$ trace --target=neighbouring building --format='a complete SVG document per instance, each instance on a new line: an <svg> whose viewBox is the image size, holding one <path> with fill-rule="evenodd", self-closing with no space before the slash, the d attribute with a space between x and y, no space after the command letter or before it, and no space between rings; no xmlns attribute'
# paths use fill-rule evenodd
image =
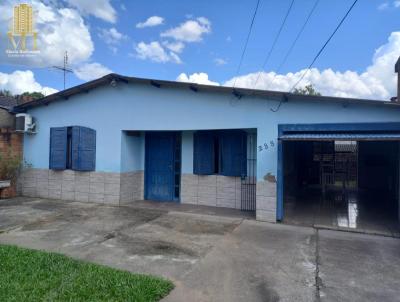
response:
<svg viewBox="0 0 400 302"><path fill-rule="evenodd" d="M258 220L275 222L288 219L300 211L315 211L315 204L310 203L336 191L330 205L347 213L347 224L351 224L350 209L352 189L360 189L360 200L367 200L358 210L368 208L371 196L379 196L373 206L381 209L380 216L388 209L392 214L399 212L399 178L400 104L395 102L319 96L298 95L282 92L245 89L128 77L115 74L110 74L101 78L16 107L14 111L27 113L35 119L36 129L24 136L24 158L31 166L20 179L22 195L58 199L115 204L131 203L144 199L231 208L254 211Z"/></svg>
<svg viewBox="0 0 400 302"><path fill-rule="evenodd" d="M15 114L10 112L12 108L18 105L17 99L13 97L9 96L0 96L0 160L5 161L12 157L18 157L22 158L22 150L23 134L15 132ZM5 188L0 190L0 198L8 198L16 196L16 184L14 180L9 188Z"/></svg>
<svg viewBox="0 0 400 302"><path fill-rule="evenodd" d="M14 107L18 105L17 103L17 99L13 97L9 96L1 96L0 94L0 128L7 128L14 129L15 127L15 114L9 112Z"/></svg>

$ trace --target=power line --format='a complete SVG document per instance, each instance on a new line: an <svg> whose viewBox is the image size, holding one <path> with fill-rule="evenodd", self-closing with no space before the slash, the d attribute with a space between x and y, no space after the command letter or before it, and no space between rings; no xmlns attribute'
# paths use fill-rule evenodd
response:
<svg viewBox="0 0 400 302"><path fill-rule="evenodd" d="M315 10L318 5L320 1L321 0L316 0L307 17L296 37L289 48L280 64L279 65L276 72L271 81L271 85L273 83L277 75L286 62L291 53L296 45L299 39L308 23Z"/></svg>
<svg viewBox="0 0 400 302"><path fill-rule="evenodd" d="M303 73L300 78L295 84L288 92L292 92L305 76L311 68L320 55L341 26L355 5L358 1L359 0L355 0L346 13L330 36L318 52L308 67ZM273 112L278 112L283 102L283 100L281 100L278 105L275 109L269 109Z"/></svg>
<svg viewBox="0 0 400 302"><path fill-rule="evenodd" d="M313 59L311 63L310 63L308 67L303 73L300 78L290 90L291 93L296 87L303 79L305 76L309 71L318 58L324 50L333 37L341 26L354 7L358 1L359 0L355 0L341 20L325 43L324 44Z"/></svg>
<svg viewBox="0 0 400 302"><path fill-rule="evenodd" d="M262 70L264 70L265 67L270 58L271 55L280 36L285 24L293 6L295 0L292 0L288 9L283 20L279 29L275 37L272 45L264 61L261 69L258 74L255 82L253 86L253 88L255 88L259 80Z"/></svg>
<svg viewBox="0 0 400 302"><path fill-rule="evenodd" d="M257 0L256 6L253 14L251 22L249 28L245 43L244 48L243 48L239 63L236 71L235 78L234 82L233 87L235 87L237 79L237 77L241 68L245 53L246 52L249 40L251 34L255 19L259 6L260 0Z"/></svg>

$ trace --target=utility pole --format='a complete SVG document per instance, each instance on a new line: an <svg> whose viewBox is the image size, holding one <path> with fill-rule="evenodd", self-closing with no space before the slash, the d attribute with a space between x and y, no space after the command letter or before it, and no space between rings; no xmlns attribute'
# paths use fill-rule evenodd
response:
<svg viewBox="0 0 400 302"><path fill-rule="evenodd" d="M53 66L53 68L63 71L63 77L64 91L66 87L66 75L67 73L71 73L73 72L72 69L68 68L68 55L67 51L65 51L64 58L64 62L63 66Z"/></svg>

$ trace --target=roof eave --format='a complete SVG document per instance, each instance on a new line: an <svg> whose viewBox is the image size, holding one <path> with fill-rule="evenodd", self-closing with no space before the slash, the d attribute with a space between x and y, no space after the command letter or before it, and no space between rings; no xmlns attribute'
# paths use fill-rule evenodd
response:
<svg viewBox="0 0 400 302"><path fill-rule="evenodd" d="M240 99L243 96L252 96L271 99L293 101L310 101L321 102L326 101L340 103L345 106L349 104L361 104L385 106L400 106L400 103L378 100L361 99L323 96L302 95L279 91L262 90L245 88L236 88L225 86L208 85L185 82L181 82L162 80L149 79L123 76L115 73L111 73L98 79L81 84L42 98L25 103L13 108L15 112L23 112L30 108L42 105L47 105L52 102L57 100L68 99L69 97L79 93L84 93L96 88L101 85L110 84L112 80L128 83L137 83L153 85L159 88L163 87L182 88L189 89L196 92L202 91L206 91L232 94Z"/></svg>

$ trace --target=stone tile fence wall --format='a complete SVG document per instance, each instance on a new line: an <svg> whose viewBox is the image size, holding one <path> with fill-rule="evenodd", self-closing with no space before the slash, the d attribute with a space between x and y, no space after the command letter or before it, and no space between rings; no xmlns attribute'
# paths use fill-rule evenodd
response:
<svg viewBox="0 0 400 302"><path fill-rule="evenodd" d="M60 171L44 169L25 169L19 178L18 185L18 191L24 196L68 200L84 202L91 202L105 204L118 204L122 201L131 201L139 199L143 199L143 183L142 178L143 172L121 173L97 172L81 172L70 170L64 170Z"/></svg>

